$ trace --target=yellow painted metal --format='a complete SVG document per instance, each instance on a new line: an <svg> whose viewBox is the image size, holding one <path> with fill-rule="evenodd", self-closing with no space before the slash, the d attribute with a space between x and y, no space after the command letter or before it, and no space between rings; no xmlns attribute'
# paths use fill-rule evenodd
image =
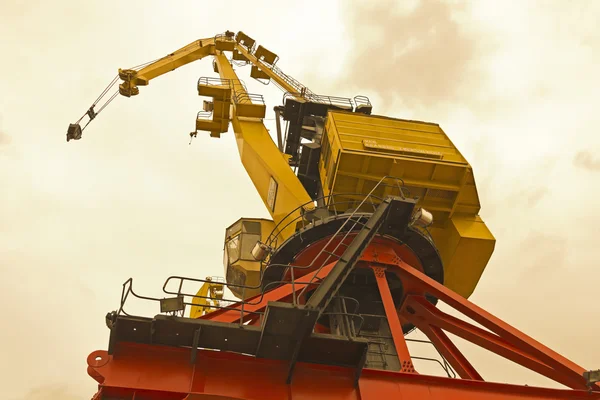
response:
<svg viewBox="0 0 600 400"><path fill-rule="evenodd" d="M242 61L249 61L247 58L236 49L235 48L232 54L232 58L233 60Z"/></svg>
<svg viewBox="0 0 600 400"><path fill-rule="evenodd" d="M258 104L254 103L250 100L236 99L236 106L235 110L236 112L236 116L240 117L257 118L261 119L265 117L266 112L266 108L265 104Z"/></svg>
<svg viewBox="0 0 600 400"><path fill-rule="evenodd" d="M493 252L496 240L479 216L466 214L454 214L443 227L433 227L429 229L444 264L444 285L462 296L467 297L471 295L479 280Z"/></svg>
<svg viewBox="0 0 600 400"><path fill-rule="evenodd" d="M217 50L224 51L233 51L235 46L235 42L225 37L220 37L215 39L215 47Z"/></svg>
<svg viewBox="0 0 600 400"><path fill-rule="evenodd" d="M275 64L279 57L274 53L259 45L257 49L255 50L254 54L257 59L262 61L268 64L273 65Z"/></svg>
<svg viewBox="0 0 600 400"><path fill-rule="evenodd" d="M215 54L215 38L207 38L198 40L152 63L138 71L134 70L127 70L119 69L119 76L123 81L119 86L119 93L127 97L139 94L138 86L147 86L150 80L173 70L194 61L199 60L207 56Z"/></svg>
<svg viewBox="0 0 600 400"><path fill-rule="evenodd" d="M232 92L229 82L221 80L204 80L200 79L197 87L199 96L204 96L211 97L225 101L230 101Z"/></svg>
<svg viewBox="0 0 600 400"><path fill-rule="evenodd" d="M202 96L212 97L212 114L199 113L196 122L196 130L209 131L212 137L220 137L221 133L227 132L229 126L230 112L233 91L229 82L218 79L199 78L198 87L198 94Z"/></svg>
<svg viewBox="0 0 600 400"><path fill-rule="evenodd" d="M243 32L239 31L236 35L235 38L236 42L244 47L249 50L253 49L256 42L255 40L251 38Z"/></svg>
<svg viewBox="0 0 600 400"><path fill-rule="evenodd" d="M259 80L263 80L267 81L270 80L270 75L265 72L255 65L254 64L251 68L250 76L255 79Z"/></svg>
<svg viewBox="0 0 600 400"><path fill-rule="evenodd" d="M215 306L219 306L219 301L222 300L224 293L224 284L225 282L223 278L207 277L205 281L211 281L203 284L192 301L192 305L190 313L190 318L198 318L215 310Z"/></svg>
<svg viewBox="0 0 600 400"><path fill-rule="evenodd" d="M234 112L231 119L234 130L240 156L242 163L274 221L278 223L292 211L295 217L300 216L300 212L297 208L311 201L310 197L271 138L261 118L244 117L237 114L236 109L240 105L233 102ZM247 93L224 54L217 54L215 58L221 78L231 82L236 96L242 96ZM281 227L281 233L283 240L295 232L295 226Z"/></svg>
<svg viewBox="0 0 600 400"><path fill-rule="evenodd" d="M401 180L388 179L388 185L381 186L372 193L383 198L388 195L400 195L400 182L414 196L419 197L419 205L431 212L435 216L431 233L442 257L445 270L445 286L466 297L472 293L492 253L495 243L494 238L478 215L480 204L471 167L438 124L337 111L328 113L322 147L319 169L325 195L336 194L336 210L341 211L352 204L344 205L344 193L352 193L345 200L358 199L371 191L382 177L391 175Z"/></svg>
<svg viewBox="0 0 600 400"><path fill-rule="evenodd" d="M264 118L266 113L266 107L262 95L248 93L243 85L242 86L238 80L231 81L233 89L233 98L235 115L239 117L244 117L258 119Z"/></svg>
<svg viewBox="0 0 600 400"><path fill-rule="evenodd" d="M243 299L254 296L260 293L261 262L255 259L252 255L252 250L258 241L265 242L275 227L275 221L265 219L241 218L226 229L224 252L224 267L227 281L230 289L235 296ZM244 289L237 286L245 286Z"/></svg>
<svg viewBox="0 0 600 400"><path fill-rule="evenodd" d="M226 132L228 129L228 120L223 118L209 119L205 119L200 117L196 119L196 131L205 131L210 132L210 137L220 137L220 134Z"/></svg>
<svg viewBox="0 0 600 400"><path fill-rule="evenodd" d="M298 88L293 85L289 78L288 79L280 73L278 73L272 69L272 66L261 60L254 54L253 54L246 48L242 45L238 43L235 48L238 53L249 61L253 66L251 72L252 77L257 77L257 79L271 79L277 83L285 92L294 93L298 92Z"/></svg>

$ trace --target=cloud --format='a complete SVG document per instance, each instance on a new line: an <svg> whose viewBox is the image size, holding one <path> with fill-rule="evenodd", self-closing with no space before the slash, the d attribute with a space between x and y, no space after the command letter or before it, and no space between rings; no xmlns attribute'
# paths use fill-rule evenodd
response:
<svg viewBox="0 0 600 400"><path fill-rule="evenodd" d="M588 151L581 151L577 153L573 159L573 166L595 172L600 172L600 157L595 157Z"/></svg>
<svg viewBox="0 0 600 400"><path fill-rule="evenodd" d="M471 91L483 83L485 76L477 61L481 52L480 44L482 37L463 30L459 15L467 9L463 2L448 3L438 0L421 0L409 9L399 9L396 2L388 1L368 2L349 5L345 8L347 29L350 34L349 39L353 44L345 73L345 83L379 94L387 104L398 97L408 107L428 106L463 99L466 91Z"/></svg>

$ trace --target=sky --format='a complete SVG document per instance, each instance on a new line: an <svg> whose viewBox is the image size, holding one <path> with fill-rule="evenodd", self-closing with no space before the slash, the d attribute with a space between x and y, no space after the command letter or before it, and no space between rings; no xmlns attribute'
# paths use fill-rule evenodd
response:
<svg viewBox="0 0 600 400"><path fill-rule="evenodd" d="M34 400L90 398L97 386L86 374L86 357L90 352L107 347L108 334L103 315L117 307L123 281L133 276L135 292L159 296L163 281L170 275L198 276L223 275L222 252L224 229L240 217L269 217L240 162L231 132L218 139L200 135L188 145L196 114L203 106L194 86L199 76L214 76L209 60L192 64L152 81L136 98L117 98L86 130L81 141L65 143L66 127L86 110L118 70L159 58L199 38L210 37L226 30L243 31L280 56L278 66L318 93L352 97L358 94L370 96L376 114L439 123L473 167L482 205L481 215L497 239L496 250L471 300L587 369L600 369L600 347L593 345L600 333L599 305L596 288L600 182L600 97L600 28L600 1L492 1L428 0L360 2L340 1L270 2L128 1L58 2L3 0L0 4L0 193L0 300L5 306L0 341L0 352L6 361L0 367L1 398ZM467 345L463 348L486 380L549 386L546 380ZM249 78L249 68L238 69L251 91L264 94L270 110L281 102L282 94L272 85L264 86ZM149 316L157 310L141 304L139 309ZM265 122L274 134L273 121Z"/></svg>

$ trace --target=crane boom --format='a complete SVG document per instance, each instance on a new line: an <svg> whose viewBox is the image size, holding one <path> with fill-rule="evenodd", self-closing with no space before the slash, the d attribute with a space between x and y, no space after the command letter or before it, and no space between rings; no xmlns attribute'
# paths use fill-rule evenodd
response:
<svg viewBox="0 0 600 400"><path fill-rule="evenodd" d="M251 112L244 115L238 111L242 107L254 107L262 110L265 105L253 101L253 97L245 89L233 69L227 57L222 53L215 56L216 63L221 79L229 82L234 91L233 112L231 116L231 120L241 161L276 225L280 224L292 211L295 217L299 217L303 207L307 209L312 209L310 196L290 168L286 157L281 153L271 137L261 118L248 116ZM287 239L297 228L291 225L281 228L279 233L282 239Z"/></svg>
<svg viewBox="0 0 600 400"><path fill-rule="evenodd" d="M151 63L139 70L131 69L119 69L119 78L124 81L119 86L119 93L124 96L129 97L139 94L138 86L146 86L153 79L187 64L204 58L215 53L215 38L202 39L197 40L166 56Z"/></svg>
<svg viewBox="0 0 600 400"><path fill-rule="evenodd" d="M236 42L232 32L228 31L215 37L197 40L162 58L144 65L141 69L119 69L118 77L122 80L117 91L126 98L140 94L138 86L148 85L151 80L192 62L203 59L207 56L214 56L223 80L216 85L203 85L199 81L199 93L210 95L215 93L209 90L221 87L223 98L213 97L212 121L199 118L195 125L201 129L206 127L213 132L212 136L219 137L221 132L227 132L229 119L232 123L241 160L257 191L276 224L280 223L292 210L298 215L305 210L312 209L311 198L289 167L288 157L281 153L269 134L263 122L265 107L262 96L248 93L245 87L235 73L223 51L237 49L249 62L264 69L282 88L295 90L302 85L293 86L286 82L298 82L281 72L275 73L267 68L263 56L262 60L249 53L247 47L252 40L241 32ZM67 135L67 140L81 138L82 130L78 123L70 125ZM280 239L286 239L297 229L293 224L281 228L279 234ZM233 113L228 114L231 106ZM210 91L202 92L202 88ZM217 104L216 111L213 104Z"/></svg>

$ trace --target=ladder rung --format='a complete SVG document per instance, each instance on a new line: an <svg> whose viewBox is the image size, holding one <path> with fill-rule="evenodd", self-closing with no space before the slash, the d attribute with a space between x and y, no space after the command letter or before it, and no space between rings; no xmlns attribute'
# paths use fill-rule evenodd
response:
<svg viewBox="0 0 600 400"><path fill-rule="evenodd" d="M330 252L326 250L323 250L323 252L330 255L331 256L335 257L339 259L340 257L340 256L334 253Z"/></svg>

